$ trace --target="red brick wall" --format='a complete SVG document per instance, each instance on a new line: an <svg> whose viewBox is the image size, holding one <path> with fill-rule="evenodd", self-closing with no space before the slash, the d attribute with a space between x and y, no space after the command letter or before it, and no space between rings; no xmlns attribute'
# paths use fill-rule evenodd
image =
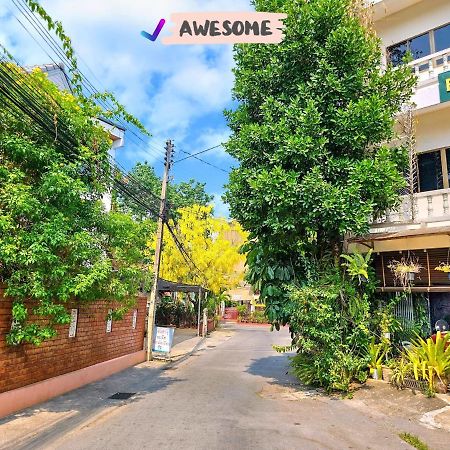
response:
<svg viewBox="0 0 450 450"><path fill-rule="evenodd" d="M106 316L111 305L104 302L84 305L68 305L68 309L78 307L78 313L77 332L75 338L69 338L69 325L59 326L57 337L44 343L39 347L29 344L12 347L6 344L5 338L11 327L11 300L3 297L3 288L0 285L0 393L21 387L53 377L77 370L102 362L143 350L144 333L146 310L146 297L139 297L135 307L130 311L122 321L113 321L111 333L106 333ZM138 309L136 329L132 328L133 309Z"/></svg>

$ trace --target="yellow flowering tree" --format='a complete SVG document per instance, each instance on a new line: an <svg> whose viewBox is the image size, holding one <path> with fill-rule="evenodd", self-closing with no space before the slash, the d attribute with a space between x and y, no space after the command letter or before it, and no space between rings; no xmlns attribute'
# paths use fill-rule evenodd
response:
<svg viewBox="0 0 450 450"><path fill-rule="evenodd" d="M161 277L173 281L192 284L200 284L207 288L210 292L216 295L235 287L243 280L245 256L239 253L239 248L246 239L246 235L237 221L229 222L222 218L215 218L212 214L212 207L196 205L179 209L180 217L177 221L176 229L178 237L197 267L198 271L188 264L178 249L170 233L165 232L161 268ZM154 239L150 245L154 247Z"/></svg>

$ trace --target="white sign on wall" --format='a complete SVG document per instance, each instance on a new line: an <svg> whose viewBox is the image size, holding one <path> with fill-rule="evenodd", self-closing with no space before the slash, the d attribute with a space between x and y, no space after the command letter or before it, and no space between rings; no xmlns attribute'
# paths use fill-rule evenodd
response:
<svg viewBox="0 0 450 450"><path fill-rule="evenodd" d="M136 310L134 310L132 320L132 328L135 329L136 329L137 321L137 317L138 311Z"/></svg>
<svg viewBox="0 0 450 450"><path fill-rule="evenodd" d="M107 333L111 333L112 329L112 309L109 309L108 312L108 317L106 327L106 331Z"/></svg>
<svg viewBox="0 0 450 450"><path fill-rule="evenodd" d="M78 313L78 309L71 309L71 318L68 337L70 338L74 338L76 336L77 328Z"/></svg>

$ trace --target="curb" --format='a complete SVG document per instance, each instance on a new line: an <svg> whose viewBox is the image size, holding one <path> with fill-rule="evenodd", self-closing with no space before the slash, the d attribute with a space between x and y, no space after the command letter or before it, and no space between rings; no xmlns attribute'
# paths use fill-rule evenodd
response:
<svg viewBox="0 0 450 450"><path fill-rule="evenodd" d="M170 367L175 367L182 362L188 359L191 355L197 351L200 346L204 343L208 336L204 336L190 351L180 357L176 360L167 362L163 367L164 369Z"/></svg>

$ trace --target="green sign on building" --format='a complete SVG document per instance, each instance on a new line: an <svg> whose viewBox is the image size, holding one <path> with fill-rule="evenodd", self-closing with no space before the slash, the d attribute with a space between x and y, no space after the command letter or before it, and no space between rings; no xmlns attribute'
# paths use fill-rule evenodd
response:
<svg viewBox="0 0 450 450"><path fill-rule="evenodd" d="M441 103L444 102L450 101L450 70L439 75L439 83L440 99Z"/></svg>

